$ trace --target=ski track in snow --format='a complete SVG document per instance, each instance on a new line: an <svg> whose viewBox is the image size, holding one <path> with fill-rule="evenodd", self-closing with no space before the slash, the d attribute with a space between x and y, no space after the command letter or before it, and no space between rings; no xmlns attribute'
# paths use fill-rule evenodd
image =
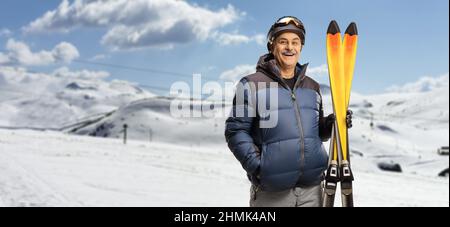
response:
<svg viewBox="0 0 450 227"><path fill-rule="evenodd" d="M2 201L4 205L8 204L10 206L57 206L70 205L71 201L60 194L47 182L38 175L26 168L20 162L16 161L14 157L4 152L2 153L3 159L1 165L2 166L1 171L3 176L1 178L0 187L1 194L3 198Z"/></svg>
<svg viewBox="0 0 450 227"><path fill-rule="evenodd" d="M123 145L120 140L76 136L55 132L39 132L27 130L0 130L0 206L7 206L219 206L248 206L249 192L250 185L241 166L235 159L224 143L208 147L183 146L164 143L147 143L140 141L129 141L128 145ZM368 170L355 164L354 169L356 179L354 185L356 206L449 206L449 183L448 178L433 177L402 173L390 173ZM354 163L365 164L362 158L354 158ZM336 204L340 203L339 196L336 196Z"/></svg>

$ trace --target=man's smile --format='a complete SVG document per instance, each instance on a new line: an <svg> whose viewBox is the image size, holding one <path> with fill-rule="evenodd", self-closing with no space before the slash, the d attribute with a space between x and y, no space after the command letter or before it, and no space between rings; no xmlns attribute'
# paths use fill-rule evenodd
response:
<svg viewBox="0 0 450 227"><path fill-rule="evenodd" d="M296 55L296 53L292 52L283 52L282 54L283 56L292 57Z"/></svg>

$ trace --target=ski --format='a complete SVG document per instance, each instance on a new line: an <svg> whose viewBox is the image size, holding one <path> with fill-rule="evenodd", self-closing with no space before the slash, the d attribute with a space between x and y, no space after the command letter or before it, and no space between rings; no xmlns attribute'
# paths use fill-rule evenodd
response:
<svg viewBox="0 0 450 227"><path fill-rule="evenodd" d="M346 104L345 109L347 112L349 106L351 89L356 58L357 42L358 36L356 24L353 21L347 28L345 32L343 44L344 73L345 87L345 102ZM353 188L352 183L354 179L350 164L350 152L348 138L348 130L345 126L346 142L346 148L344 153L343 151L343 159L341 165L341 194L342 206L347 207L353 207Z"/></svg>
<svg viewBox="0 0 450 227"><path fill-rule="evenodd" d="M343 100L335 95L342 94L343 86L338 79L342 79L343 75L342 58L342 53L341 49L342 47L340 30L338 24L334 20L330 22L327 32L326 42L327 48L327 60L329 73L330 87L332 95L333 111L336 117L338 110L338 100ZM338 154L340 149L337 145L337 141L338 133L336 133L336 127L333 127L332 135L330 143L329 164L325 178L323 201L323 206L328 207L334 206L334 199L338 182L340 181L339 172Z"/></svg>
<svg viewBox="0 0 450 227"><path fill-rule="evenodd" d="M343 42L338 24L334 20L329 23L326 40L327 50L327 56L330 85L332 97L333 109L336 119L332 132L332 136L330 142L329 165L325 179L323 197L323 206L328 207L334 206L334 199L338 182L340 182L342 203L344 207L353 207L353 197L352 182L354 179L350 165L349 152L348 133L346 121L346 117L350 98L350 93L356 56L357 42L357 29L355 23L351 23L346 29Z"/></svg>

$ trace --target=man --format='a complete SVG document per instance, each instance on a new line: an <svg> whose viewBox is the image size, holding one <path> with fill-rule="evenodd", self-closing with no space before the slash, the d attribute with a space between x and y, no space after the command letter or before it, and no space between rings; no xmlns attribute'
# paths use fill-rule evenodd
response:
<svg viewBox="0 0 450 227"><path fill-rule="evenodd" d="M256 72L241 79L239 83L230 117L226 121L225 137L230 149L243 166L251 183L250 206L321 206L322 189L320 185L323 178L323 173L328 163L328 157L322 143L330 138L332 128L334 121L334 114L324 117L319 84L305 74L307 64L301 66L298 62L305 40L305 30L301 21L291 15L278 19L268 32L268 41L267 45L269 53L260 57ZM278 98L277 105L269 110L270 117L277 116L277 123L270 127L262 127L263 120L267 118L267 112L262 113L259 107L262 101L261 97ZM347 117L347 124L351 128L351 111ZM276 91L275 95L267 93Z"/></svg>

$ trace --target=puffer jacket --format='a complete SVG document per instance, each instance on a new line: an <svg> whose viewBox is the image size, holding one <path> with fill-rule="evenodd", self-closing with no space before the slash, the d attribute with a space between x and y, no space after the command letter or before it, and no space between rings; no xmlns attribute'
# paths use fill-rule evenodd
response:
<svg viewBox="0 0 450 227"><path fill-rule="evenodd" d="M229 116L226 121L225 136L229 148L244 168L250 181L265 191L280 191L299 186L319 185L323 177L323 172L327 168L328 156L321 142L330 138L331 128L325 126L325 120L323 116L322 99L319 84L305 74L307 64L303 65L297 64L295 72L298 78L292 91L282 78L281 80L280 72L273 55L268 54L261 57L257 65L257 72L239 80L244 90L243 102L237 102L236 95L233 101L233 107ZM268 84L275 81L276 85L275 89L278 99L277 107L271 107L270 111L278 111L278 122L274 127L264 128L260 127L261 120L267 118L267 113L261 113L257 107L258 97L264 96L268 97L267 92L274 89L268 86L257 86L258 83ZM247 114L243 116L235 116L240 108ZM252 116L249 114L250 108L256 113ZM256 86L245 86L256 82ZM251 98L257 100L252 102Z"/></svg>

